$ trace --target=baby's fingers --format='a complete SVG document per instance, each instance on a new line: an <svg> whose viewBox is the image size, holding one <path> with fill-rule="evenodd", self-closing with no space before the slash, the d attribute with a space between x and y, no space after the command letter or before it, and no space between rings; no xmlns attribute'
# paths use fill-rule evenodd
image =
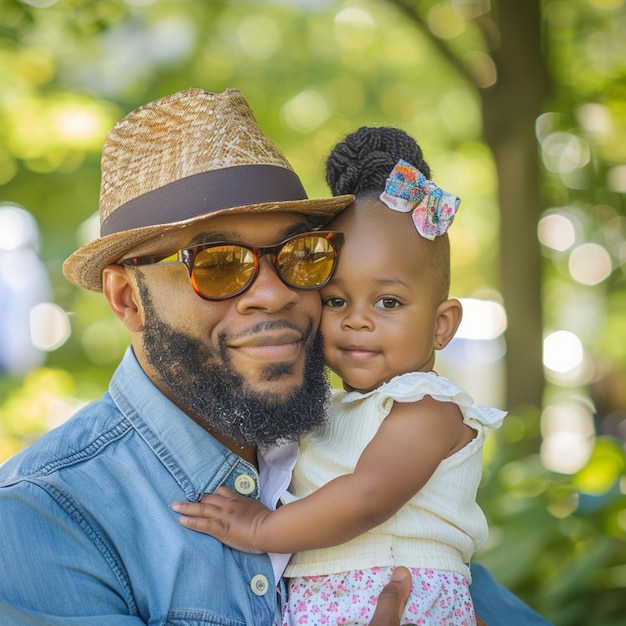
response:
<svg viewBox="0 0 626 626"><path fill-rule="evenodd" d="M190 516L215 519L220 516L221 508L219 504L219 500L215 500L213 496L204 496L201 502L192 502L174 501L171 506L174 511L183 515Z"/></svg>
<svg viewBox="0 0 626 626"><path fill-rule="evenodd" d="M221 508L205 500L197 503L176 501L172 503L172 510L181 514L178 521L182 525L190 529L212 535L220 539L226 530L220 518Z"/></svg>

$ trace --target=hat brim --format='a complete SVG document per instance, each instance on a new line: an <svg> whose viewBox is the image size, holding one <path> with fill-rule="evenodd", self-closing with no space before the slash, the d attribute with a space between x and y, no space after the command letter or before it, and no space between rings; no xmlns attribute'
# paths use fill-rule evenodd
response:
<svg viewBox="0 0 626 626"><path fill-rule="evenodd" d="M74 284L92 291L102 292L102 270L108 265L118 263L130 249L170 232L192 226L220 215L250 214L278 212L299 214L319 219L320 224L324 224L340 213L355 200L353 195L343 195L324 199L306 199L293 201L271 202L228 208L204 214L177 222L153 225L124 231L98 238L84 245L66 259L62 267L65 277Z"/></svg>

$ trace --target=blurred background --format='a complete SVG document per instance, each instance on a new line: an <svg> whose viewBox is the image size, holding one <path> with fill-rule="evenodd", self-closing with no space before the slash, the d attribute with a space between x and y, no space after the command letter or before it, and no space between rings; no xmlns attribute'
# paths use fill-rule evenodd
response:
<svg viewBox="0 0 626 626"><path fill-rule="evenodd" d="M0 0L0 463L102 393L129 340L125 330L109 311L101 295L73 288L60 273L61 262L81 244L98 235L99 153L106 133L121 116L145 102L191 86L218 92L232 86L245 92L263 129L284 151L313 197L327 195L322 163L336 141L361 125L398 125L418 139L433 170L433 180L464 199L451 234L453 253L453 295L463 300L465 317L457 339L439 355L437 369L468 389L477 400L510 410L505 426L488 441L480 500L492 527L489 543L477 556L506 585L559 626L625 624L626 601L626 0L329 0Z"/></svg>

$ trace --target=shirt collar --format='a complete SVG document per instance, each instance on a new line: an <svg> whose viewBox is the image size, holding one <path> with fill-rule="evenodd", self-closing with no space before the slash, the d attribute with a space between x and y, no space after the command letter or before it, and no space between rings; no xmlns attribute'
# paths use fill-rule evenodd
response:
<svg viewBox="0 0 626 626"><path fill-rule="evenodd" d="M190 501L197 501L203 493L212 493L238 467L241 472L257 474L254 467L226 448L159 391L140 366L130 346L111 381L109 392L120 410L129 420L142 438L178 482ZM287 488L296 459L298 446L295 442L271 447L259 453L260 483L263 503L274 509L278 499Z"/></svg>
<svg viewBox="0 0 626 626"><path fill-rule="evenodd" d="M204 493L213 491L221 484L236 465L241 465L247 473L256 472L255 468L225 447L158 390L140 366L130 346L111 381L109 392L120 410L129 420L135 429L180 485L189 499L195 501Z"/></svg>

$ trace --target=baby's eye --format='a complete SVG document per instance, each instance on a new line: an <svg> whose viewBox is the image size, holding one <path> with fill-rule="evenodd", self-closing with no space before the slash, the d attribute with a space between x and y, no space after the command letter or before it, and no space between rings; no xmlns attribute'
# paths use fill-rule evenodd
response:
<svg viewBox="0 0 626 626"><path fill-rule="evenodd" d="M346 302L343 298L337 297L332 297L324 299L323 304L330 308L340 308L345 306Z"/></svg>
<svg viewBox="0 0 626 626"><path fill-rule="evenodd" d="M393 297L382 297L376 302L375 306L386 309L390 309L398 307L401 304L399 300Z"/></svg>

